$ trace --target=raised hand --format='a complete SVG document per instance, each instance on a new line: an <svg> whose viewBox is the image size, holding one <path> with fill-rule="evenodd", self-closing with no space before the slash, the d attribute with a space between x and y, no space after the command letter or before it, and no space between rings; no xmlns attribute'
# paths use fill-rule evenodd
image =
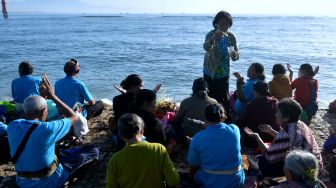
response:
<svg viewBox="0 0 336 188"><path fill-rule="evenodd" d="M272 127L270 125L264 124L259 125L258 127L260 130L261 131L265 133L269 133L273 131Z"/></svg>
<svg viewBox="0 0 336 188"><path fill-rule="evenodd" d="M316 66L314 70L314 74L316 75L319 71L319 66Z"/></svg>
<svg viewBox="0 0 336 188"><path fill-rule="evenodd" d="M293 70L290 64L288 62L287 67L288 71L292 73L293 71Z"/></svg>
<svg viewBox="0 0 336 188"><path fill-rule="evenodd" d="M159 91L161 87L161 83L158 83L153 90L155 93Z"/></svg>
<svg viewBox="0 0 336 188"><path fill-rule="evenodd" d="M42 97L46 97L50 98L55 95L53 87L49 80L47 76L47 74L44 74L42 78L42 82L40 86L40 93Z"/></svg>
<svg viewBox="0 0 336 188"><path fill-rule="evenodd" d="M256 138L259 136L258 133L254 133L250 128L246 127L244 129L245 132L249 137Z"/></svg>

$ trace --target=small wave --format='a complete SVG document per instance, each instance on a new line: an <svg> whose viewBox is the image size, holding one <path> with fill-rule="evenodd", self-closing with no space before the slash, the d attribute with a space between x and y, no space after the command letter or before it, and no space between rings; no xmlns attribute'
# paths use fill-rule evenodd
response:
<svg viewBox="0 0 336 188"><path fill-rule="evenodd" d="M117 15L85 15L80 17L91 18L121 18L125 16Z"/></svg>

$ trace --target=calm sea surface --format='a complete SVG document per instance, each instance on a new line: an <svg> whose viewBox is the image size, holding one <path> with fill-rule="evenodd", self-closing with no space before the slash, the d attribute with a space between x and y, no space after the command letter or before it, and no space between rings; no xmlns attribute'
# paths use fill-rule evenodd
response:
<svg viewBox="0 0 336 188"><path fill-rule="evenodd" d="M162 83L162 91L164 96L180 101L191 93L192 81L196 78L202 76L202 68L204 51L202 47L205 35L212 27L212 16L192 16L184 15L180 16L150 15L65 15L37 14L11 14L9 20L0 20L0 99L11 99L11 92L10 88L11 80L18 76L17 69L19 63L23 60L29 60L33 62L35 70L34 75L39 76L46 71L53 83L58 79L64 77L63 67L68 58L75 58L79 60L81 68L79 77L87 86L96 99L106 98L111 100L118 92L113 88L113 84L118 84L128 75L134 73L141 75L144 79L146 88L153 88L158 82ZM259 62L264 64L267 82L272 79L271 68L276 63L291 63L295 71L294 79L297 75L298 67L304 63L310 63L314 66L320 65L320 71L316 77L319 82L319 88L318 97L321 107L326 107L329 102L335 99L336 77L336 18L326 17L289 17L255 16L235 16L232 31L238 39L241 55L240 60L231 64L232 71L239 71L246 77L246 72L250 63ZM230 81L231 91L235 86L235 79L233 76Z"/></svg>

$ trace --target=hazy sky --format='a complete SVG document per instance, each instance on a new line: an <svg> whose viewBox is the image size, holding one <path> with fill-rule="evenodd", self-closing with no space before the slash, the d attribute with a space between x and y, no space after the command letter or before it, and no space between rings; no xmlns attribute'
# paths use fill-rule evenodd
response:
<svg viewBox="0 0 336 188"><path fill-rule="evenodd" d="M335 0L7 0L7 5L9 12L46 12L69 13L190 13L213 14L222 9L226 10L234 14L274 14L297 15L327 15L336 16L335 6L336 2Z"/></svg>

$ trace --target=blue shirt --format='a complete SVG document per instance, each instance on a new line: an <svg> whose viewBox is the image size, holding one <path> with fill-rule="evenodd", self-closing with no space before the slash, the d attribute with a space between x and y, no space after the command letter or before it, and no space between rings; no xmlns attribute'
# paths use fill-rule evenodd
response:
<svg viewBox="0 0 336 188"><path fill-rule="evenodd" d="M244 103L237 99L234 104L234 111L239 114L243 114L243 113L245 110L247 103L253 99L254 98L253 93L253 84L260 80L256 79L249 79L242 87L242 91L245 98L247 102Z"/></svg>
<svg viewBox="0 0 336 188"><path fill-rule="evenodd" d="M228 124L230 125L222 123L214 125L208 126L205 130L198 132L192 139L189 149L187 160L190 166L199 166L200 168L195 176L196 181L200 183L204 187L237 187L243 184L245 178L243 170L234 175L225 175L209 174L202 169L217 171L230 170L235 168L241 165L242 161L240 142L240 132L238 127L233 124Z"/></svg>
<svg viewBox="0 0 336 188"><path fill-rule="evenodd" d="M55 87L55 94L66 104L71 108L73 108L74 104L77 102L83 104L93 99L92 95L91 94L85 84L79 80L73 77L68 76L64 78L57 81L56 80ZM87 113L84 107L82 113L85 118L87 115Z"/></svg>
<svg viewBox="0 0 336 188"><path fill-rule="evenodd" d="M10 153L12 157L13 157L18 147L26 133L29 129L34 123L38 122L39 124L30 136L26 144L25 148L18 159L15 165L15 169L18 171L37 171L42 169L50 165L53 161L55 157L55 143L62 138L69 132L71 125L71 120L69 118L48 122L42 122L35 120L31 120L19 119L11 122L8 126L8 139L10 147ZM63 166L59 165L55 173L49 177L43 178L39 181L26 179L23 179L17 176L17 184L21 187L58 187L65 183L67 180L68 175L66 170L63 170Z"/></svg>
<svg viewBox="0 0 336 188"><path fill-rule="evenodd" d="M22 76L13 80L11 85L12 95L13 100L18 103L23 103L26 98L33 95L40 95L39 88L39 87L41 83L41 79L39 78L34 77L27 75L23 75L25 76Z"/></svg>
<svg viewBox="0 0 336 188"><path fill-rule="evenodd" d="M2 123L0 120L0 136L5 135L7 135L7 125Z"/></svg>

